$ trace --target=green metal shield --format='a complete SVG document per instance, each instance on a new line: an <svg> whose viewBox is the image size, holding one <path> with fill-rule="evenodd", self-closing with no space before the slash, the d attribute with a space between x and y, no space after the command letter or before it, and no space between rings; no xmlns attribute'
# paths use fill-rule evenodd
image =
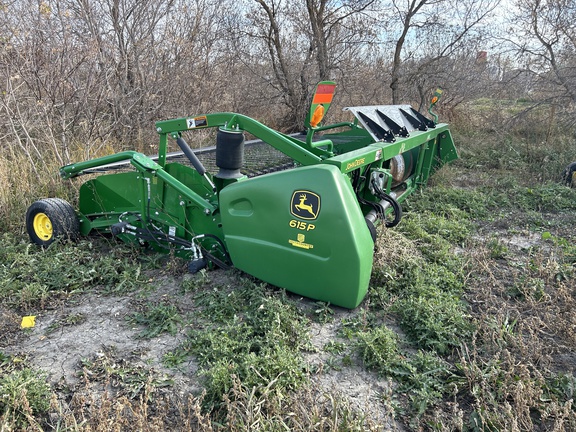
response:
<svg viewBox="0 0 576 432"><path fill-rule="evenodd" d="M347 308L354 308L361 302L367 291L372 267L374 243L347 176L343 176L336 167L329 165L315 165L266 175L231 185L223 189L220 194L221 216L225 240L231 257L236 267L260 279L298 294Z"/></svg>

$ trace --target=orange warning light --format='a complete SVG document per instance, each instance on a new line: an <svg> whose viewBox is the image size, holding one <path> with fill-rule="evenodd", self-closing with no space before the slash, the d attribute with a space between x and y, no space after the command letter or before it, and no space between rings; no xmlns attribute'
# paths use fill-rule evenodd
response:
<svg viewBox="0 0 576 432"><path fill-rule="evenodd" d="M325 110L323 105L319 104L316 108L314 112L310 121L310 126L312 127L316 127L322 120L323 119Z"/></svg>

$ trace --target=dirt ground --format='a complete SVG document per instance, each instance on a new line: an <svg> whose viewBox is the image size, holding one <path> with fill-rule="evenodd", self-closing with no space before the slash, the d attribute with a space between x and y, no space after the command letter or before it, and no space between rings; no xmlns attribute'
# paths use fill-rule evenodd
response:
<svg viewBox="0 0 576 432"><path fill-rule="evenodd" d="M0 310L2 337L0 341L0 348L6 354L26 358L29 362L47 373L47 378L53 387L71 395L93 371L85 365L105 359L109 362L122 362L125 367L142 369L172 384L164 390L183 397L189 394L200 395L202 388L197 364L191 357L176 368L169 368L163 365L163 356L177 347L185 338L186 326L173 336L165 333L151 339L140 337L141 328L130 325L127 319L143 301L144 295L139 292L121 296L103 295L88 292L76 295L54 308L45 310L36 317L34 329L20 329L21 317L5 310ZM358 365L351 365L344 368L326 366L330 354L323 351L324 344L338 339L337 330L341 319L353 316L357 312L333 307L334 317L328 324L312 323L310 329L311 345L316 348L305 354L305 360L314 372L310 379L319 392L326 391L342 395L353 407L385 425L386 430L403 430L399 425L391 423L382 396L391 393L391 385L388 380L366 371ZM170 297L184 311L193 310L192 294L182 294L179 285L182 277L167 277L163 275L152 281L153 289L145 294L146 302ZM233 283L234 273L216 269L219 284ZM303 307L313 307L314 301L302 299Z"/></svg>

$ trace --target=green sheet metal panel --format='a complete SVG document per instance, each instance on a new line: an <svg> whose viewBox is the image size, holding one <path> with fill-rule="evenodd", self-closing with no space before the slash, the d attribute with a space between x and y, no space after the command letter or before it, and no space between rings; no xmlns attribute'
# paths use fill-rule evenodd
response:
<svg viewBox="0 0 576 432"><path fill-rule="evenodd" d="M110 212L138 211L142 205L142 187L141 174L137 172L126 172L106 175L101 175L94 179L87 181L80 187L79 198L79 211L86 215L98 214Z"/></svg>
<svg viewBox="0 0 576 432"><path fill-rule="evenodd" d="M354 308L363 300L368 287L372 266L374 244L348 179L333 165L318 165L270 174L228 186L220 192L221 215L225 239L234 266L265 281L301 295L347 308Z"/></svg>

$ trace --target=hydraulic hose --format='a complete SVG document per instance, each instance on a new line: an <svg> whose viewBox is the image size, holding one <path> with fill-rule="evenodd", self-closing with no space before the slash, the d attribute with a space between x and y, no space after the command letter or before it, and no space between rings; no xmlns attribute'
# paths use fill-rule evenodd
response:
<svg viewBox="0 0 576 432"><path fill-rule="evenodd" d="M381 200L380 203L372 203L374 208L366 217L373 222L376 217L379 217L385 221L385 227L394 227L399 223L402 217L402 211L401 207L396 199L382 190L374 179L371 184L377 197ZM386 221L385 216L385 211L388 206L392 207L394 214L394 219L391 221Z"/></svg>

